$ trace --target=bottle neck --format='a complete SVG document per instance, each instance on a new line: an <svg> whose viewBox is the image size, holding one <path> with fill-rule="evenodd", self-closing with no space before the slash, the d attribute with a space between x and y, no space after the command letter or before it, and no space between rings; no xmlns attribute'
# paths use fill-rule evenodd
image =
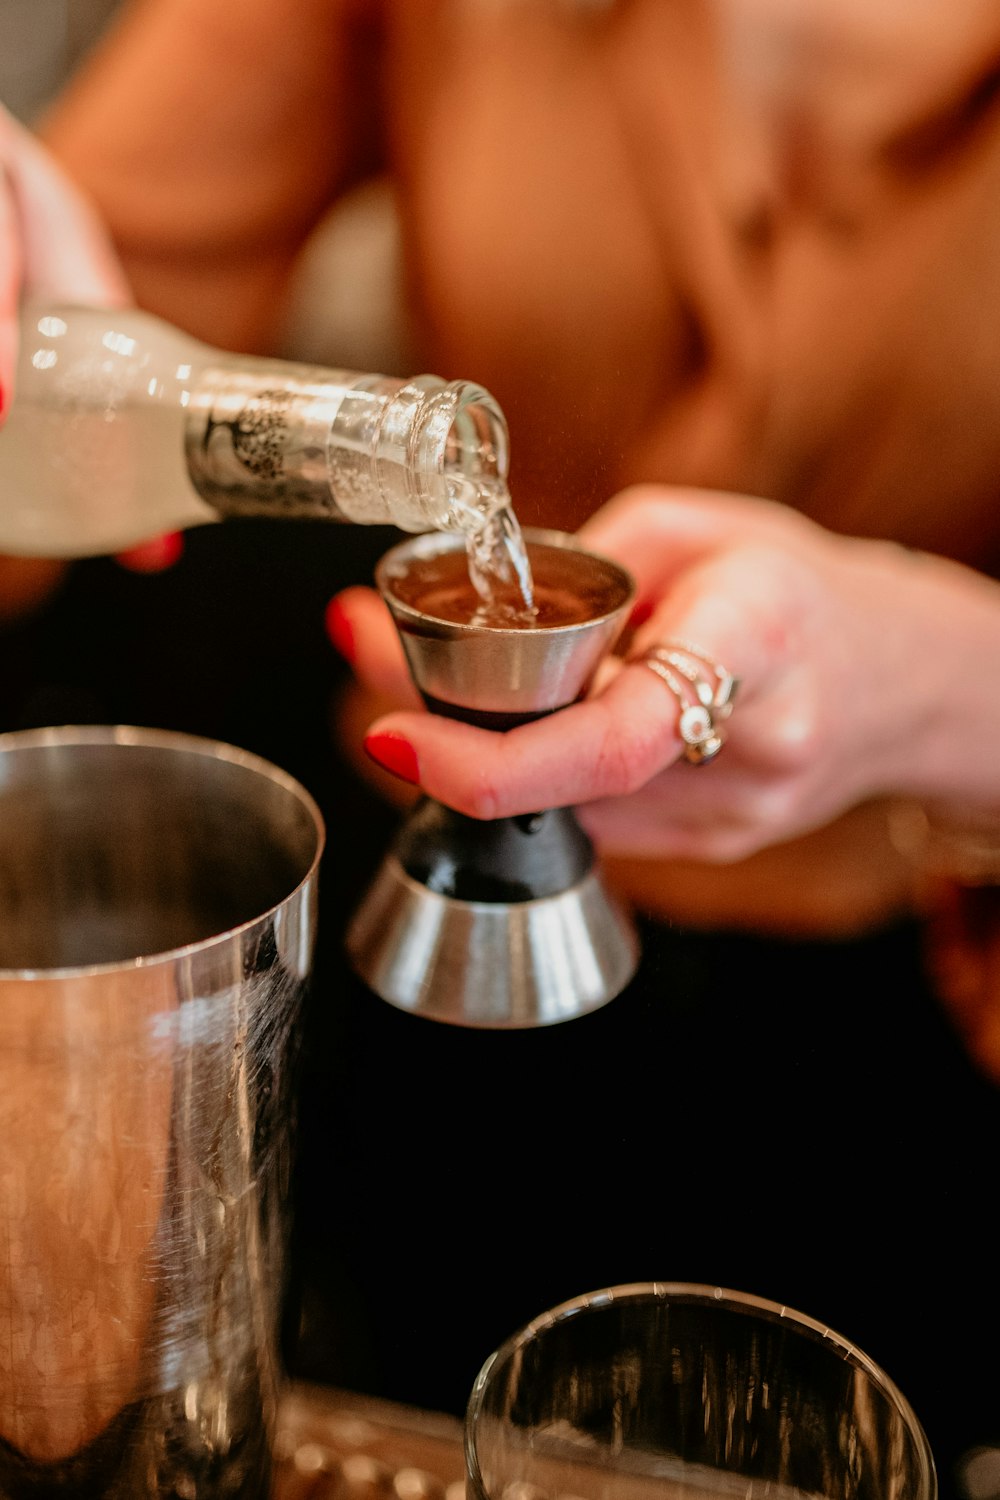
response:
<svg viewBox="0 0 1000 1500"><path fill-rule="evenodd" d="M185 453L189 476L197 493L221 514L324 518L366 524L392 524L409 531L467 530L467 492L476 485L504 483L507 463L507 433L503 415L490 396L478 386L423 375L410 381L292 364L282 361L241 359L207 364L192 388L185 424Z"/></svg>

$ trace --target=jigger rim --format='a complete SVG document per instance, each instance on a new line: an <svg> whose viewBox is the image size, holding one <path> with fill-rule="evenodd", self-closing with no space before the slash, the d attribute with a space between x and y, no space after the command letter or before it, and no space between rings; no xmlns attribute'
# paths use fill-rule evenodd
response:
<svg viewBox="0 0 1000 1500"><path fill-rule="evenodd" d="M429 531L410 536L399 542L382 555L375 567L374 576L377 589L384 598L391 601L390 609L397 620L418 623L424 631L428 625L437 626L453 638L469 634L480 638L486 635L523 638L527 631L522 627L457 621L436 615L400 600L388 584L391 567L402 559L410 560L465 549L466 537L464 532ZM584 620L571 623L535 627L531 633L549 637L587 632L619 616L635 599L637 588L635 579L622 563L581 543L574 534L551 528L524 527L521 534L525 542L576 552L607 567L622 583L621 597L609 608Z"/></svg>
<svg viewBox="0 0 1000 1500"><path fill-rule="evenodd" d="M914 1408L887 1372L852 1341L823 1323L787 1305L752 1294L709 1284L653 1281L612 1286L567 1300L537 1316L505 1340L486 1360L476 1378L467 1405L464 1423L464 1450L471 1495L479 1498L489 1494L480 1466L476 1440L477 1422L483 1411L492 1372L510 1364L533 1339L559 1323L624 1302L655 1301L719 1306L748 1315L758 1314L770 1320L799 1329L820 1343L831 1345L831 1352L864 1372L897 1411L913 1441L918 1471L914 1500L935 1500L937 1493L936 1467L929 1441Z"/></svg>
<svg viewBox="0 0 1000 1500"><path fill-rule="evenodd" d="M0 982L43 980L70 980L176 963L195 953L202 953L258 926L288 904L315 877L326 843L326 823L314 798L296 778L265 758L229 743L183 732L129 725L62 725L0 732L0 790L3 786L2 757L4 752L82 746L115 746L180 751L213 761L236 765L266 778L296 799L312 821L316 836L313 854L301 878L279 900L226 930L174 947L131 958L93 964L21 968L0 967Z"/></svg>

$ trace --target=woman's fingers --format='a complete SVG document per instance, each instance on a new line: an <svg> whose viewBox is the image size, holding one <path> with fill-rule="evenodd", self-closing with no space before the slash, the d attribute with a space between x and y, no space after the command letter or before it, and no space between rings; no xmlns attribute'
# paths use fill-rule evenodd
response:
<svg viewBox="0 0 1000 1500"><path fill-rule="evenodd" d="M797 517L773 502L719 492L653 485L628 488L606 504L579 530L580 541L593 550L610 555L631 571L636 580L639 601L663 595L686 570L721 549L743 544L781 542L786 545L795 539L803 523Z"/></svg>
<svg viewBox="0 0 1000 1500"><path fill-rule="evenodd" d="M9 407L13 392L18 340L17 320L20 303L24 298L112 306L126 305L130 300L128 285L109 238L93 209L30 133L0 107L0 417Z"/></svg>
<svg viewBox="0 0 1000 1500"><path fill-rule="evenodd" d="M669 762L677 748L673 730L674 713L662 700L651 674L632 669L621 673L601 696L502 735L431 715L392 714L373 725L364 744L369 753L389 769L398 769L384 759L385 739L398 758L400 741L410 745L416 778L426 792L469 816L488 819L632 791Z"/></svg>
<svg viewBox="0 0 1000 1500"><path fill-rule="evenodd" d="M428 715L393 714L374 723L365 746L374 759L459 810L480 819L524 813L547 807L635 797L648 784L646 813L649 848L672 854L707 853L717 859L737 858L762 837L758 825L795 815L795 796L813 772L811 701L794 642L802 637L795 621L808 594L802 568L755 544L714 555L686 571L637 634L633 659L606 667L594 697L501 736ZM727 673L741 679L730 717L707 705L725 742L717 760L704 767L688 765L681 728L698 733L699 685L711 695ZM703 660L682 655L681 666L659 674L641 659L646 650L673 642L694 646ZM642 828L633 820L631 827L642 843Z"/></svg>
<svg viewBox="0 0 1000 1500"><path fill-rule="evenodd" d="M501 735L426 713L393 712L371 725L364 747L378 764L460 812L485 820L566 805L591 806L593 830L619 850L725 862L806 829L872 790L852 741L871 729L857 692L857 634L868 627L840 616L854 556L820 530L766 503L738 497L639 491L615 502L588 526L586 540L631 564L648 593L647 617L635 630L626 660L607 659L587 700ZM371 590L349 590L335 601L332 630L364 681L396 699L414 698L394 628L382 603Z"/></svg>
<svg viewBox="0 0 1000 1500"><path fill-rule="evenodd" d="M25 296L105 306L126 306L131 299L128 284L109 237L95 210L31 133L7 117L0 124L0 156L5 162L23 239L23 290Z"/></svg>
<svg viewBox="0 0 1000 1500"><path fill-rule="evenodd" d="M399 702L402 707L418 706L420 699L409 673L400 640L386 605L374 589L358 586L345 589L331 599L326 612L326 628L331 641L352 668L364 686L384 697Z"/></svg>
<svg viewBox="0 0 1000 1500"><path fill-rule="evenodd" d="M364 744L370 755L391 770L386 751L401 763L403 743L412 750L411 775L432 796L475 818L492 818L631 793L676 759L680 752L677 704L653 673L637 663L622 669L598 696L501 735L432 715L392 714L374 723Z"/></svg>

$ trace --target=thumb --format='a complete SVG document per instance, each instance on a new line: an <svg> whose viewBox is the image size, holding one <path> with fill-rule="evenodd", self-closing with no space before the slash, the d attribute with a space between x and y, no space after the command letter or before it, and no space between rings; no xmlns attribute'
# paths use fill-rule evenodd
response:
<svg viewBox="0 0 1000 1500"><path fill-rule="evenodd" d="M0 382L5 410L12 400L17 349L17 315L21 298L106 306L124 306L131 301L128 284L108 234L93 207L34 136L0 108Z"/></svg>

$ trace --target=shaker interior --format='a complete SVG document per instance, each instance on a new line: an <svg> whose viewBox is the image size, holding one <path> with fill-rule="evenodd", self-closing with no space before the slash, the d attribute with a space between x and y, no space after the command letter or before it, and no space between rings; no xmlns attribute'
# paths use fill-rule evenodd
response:
<svg viewBox="0 0 1000 1500"><path fill-rule="evenodd" d="M189 946L254 920L284 900L307 875L317 855L318 831L312 808L288 781L260 774L262 762L247 764L166 738L163 743L33 743L2 750L0 765L0 970L47 970L116 963Z"/></svg>

